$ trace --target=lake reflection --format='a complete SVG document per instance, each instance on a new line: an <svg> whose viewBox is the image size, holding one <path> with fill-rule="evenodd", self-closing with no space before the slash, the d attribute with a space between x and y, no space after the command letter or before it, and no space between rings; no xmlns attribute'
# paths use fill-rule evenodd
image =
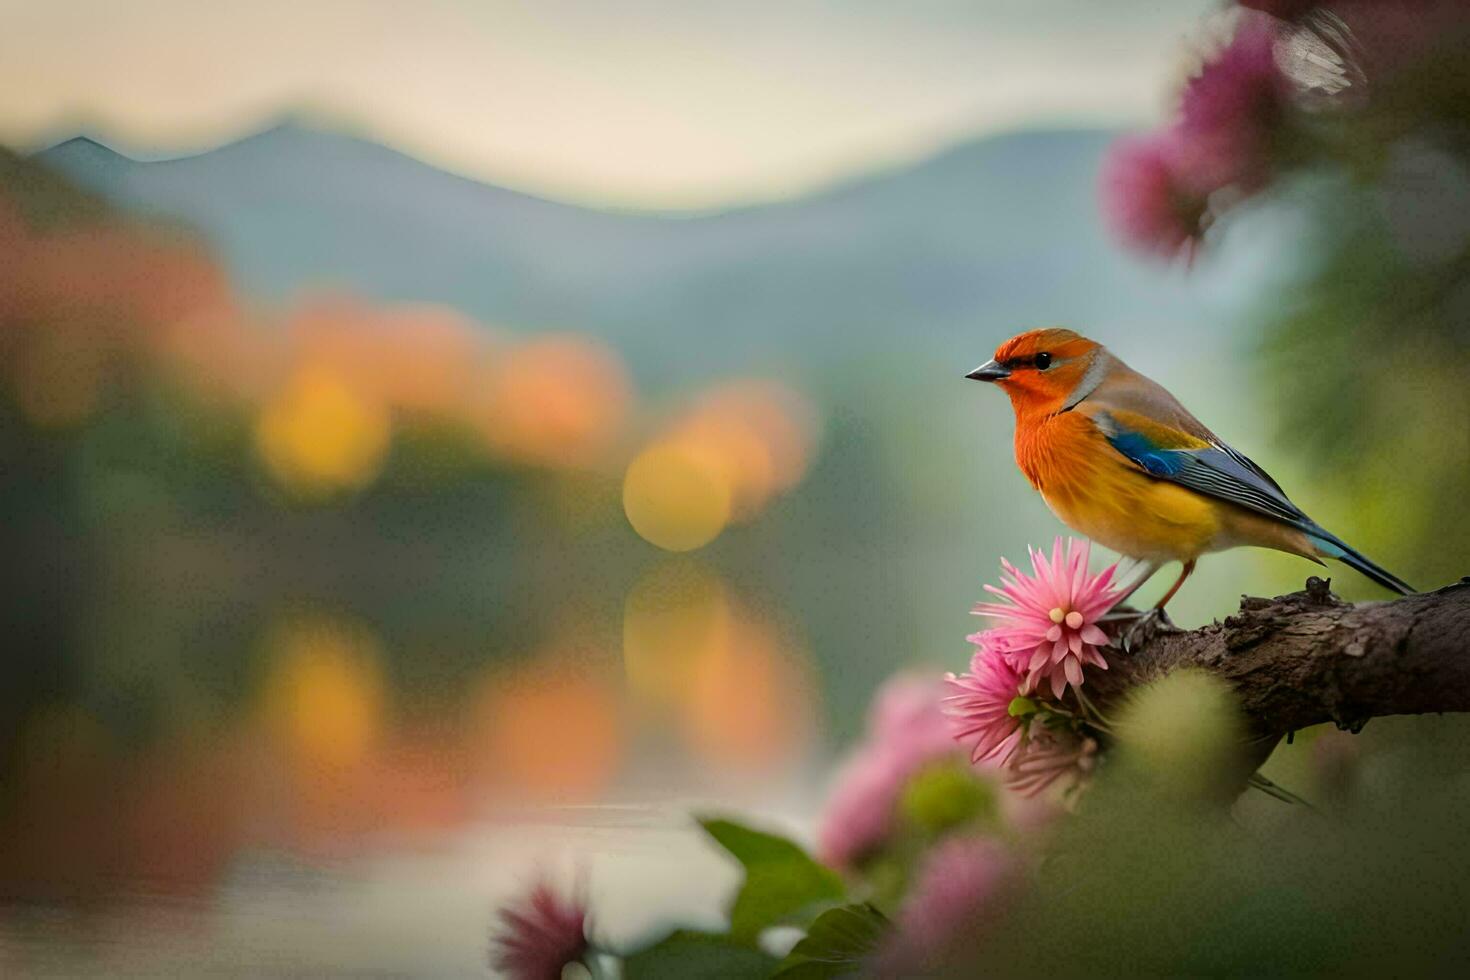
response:
<svg viewBox="0 0 1470 980"><path fill-rule="evenodd" d="M719 923L721 905L738 882L738 873L689 822L689 811L757 805L767 811L799 813L798 797L740 796L671 797L658 804L546 807L471 821L438 831L379 838L355 857L329 860L256 848L238 850L209 885L142 878L112 879L106 901L71 904L12 903L0 915L0 967L12 975L97 976L140 975L327 975L484 976L492 910L527 887L537 869L548 869L565 882L584 874L597 912L590 928L610 944L631 943L670 921L712 927Z"/></svg>
<svg viewBox="0 0 1470 980"><path fill-rule="evenodd" d="M523 656L490 656L432 699L398 679L393 653L367 619L300 602L269 618L247 653L254 667L226 710L168 719L163 731L130 739L79 703L33 710L17 740L0 868L6 900L0 926L5 967L27 974L328 973L483 975L492 911L546 869L566 879L586 873L593 890L617 896L598 906L601 935L630 941L669 921L714 925L733 872L693 828L690 812L712 809L807 813L817 786L812 740L820 707L804 653L747 598L701 563L673 558L652 568L627 594L619 644L591 630L538 644Z"/></svg>

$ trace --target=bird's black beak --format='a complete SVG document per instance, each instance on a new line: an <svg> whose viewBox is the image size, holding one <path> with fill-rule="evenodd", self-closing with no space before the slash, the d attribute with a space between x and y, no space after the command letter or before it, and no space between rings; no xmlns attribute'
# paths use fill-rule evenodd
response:
<svg viewBox="0 0 1470 980"><path fill-rule="evenodd" d="M1011 371L1006 366L993 359L981 365L964 376L969 379L991 382L1010 377Z"/></svg>

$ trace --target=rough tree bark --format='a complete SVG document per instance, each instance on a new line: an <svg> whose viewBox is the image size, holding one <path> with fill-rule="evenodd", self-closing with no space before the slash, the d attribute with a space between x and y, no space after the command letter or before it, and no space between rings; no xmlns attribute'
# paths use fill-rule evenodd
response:
<svg viewBox="0 0 1470 980"><path fill-rule="evenodd" d="M1157 632L1143 639L1132 652L1109 657L1110 669L1089 679L1089 689L1101 702L1116 698L1133 686L1184 666L1204 668L1229 681L1236 688L1253 734L1272 739L1311 725L1331 721L1355 731L1371 718L1395 714L1470 711L1470 578L1436 591L1383 602L1345 603L1330 592L1330 581L1312 577L1303 591L1271 599L1243 597L1238 613L1212 625L1191 631Z"/></svg>

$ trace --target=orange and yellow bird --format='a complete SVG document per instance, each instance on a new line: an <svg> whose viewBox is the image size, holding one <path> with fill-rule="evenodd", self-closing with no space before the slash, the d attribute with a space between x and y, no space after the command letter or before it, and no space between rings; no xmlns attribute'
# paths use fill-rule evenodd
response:
<svg viewBox="0 0 1470 980"><path fill-rule="evenodd" d="M1215 436L1160 385L1133 370L1103 346L1063 328L1026 331L1002 344L991 359L966 377L998 384L1009 395L1016 419L1015 456L1021 470L1059 519L1083 535L1144 565L1140 583L1169 560L1182 563L1182 573L1155 607L1161 610L1190 575L1200 555L1239 546L1269 547L1320 562L1322 558L1338 559L1385 587L1406 595L1415 590L1309 518L1262 468Z"/></svg>

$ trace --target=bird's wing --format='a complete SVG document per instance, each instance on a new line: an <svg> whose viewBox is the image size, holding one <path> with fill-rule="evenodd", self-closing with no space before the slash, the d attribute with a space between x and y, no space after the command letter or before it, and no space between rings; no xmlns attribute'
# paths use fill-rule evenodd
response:
<svg viewBox="0 0 1470 980"><path fill-rule="evenodd" d="M1192 433L1131 410L1099 407L1088 414L1113 448L1152 476L1179 484L1202 494L1237 505L1304 530L1319 531L1318 526L1286 496L1277 483L1253 461L1216 438Z"/></svg>

